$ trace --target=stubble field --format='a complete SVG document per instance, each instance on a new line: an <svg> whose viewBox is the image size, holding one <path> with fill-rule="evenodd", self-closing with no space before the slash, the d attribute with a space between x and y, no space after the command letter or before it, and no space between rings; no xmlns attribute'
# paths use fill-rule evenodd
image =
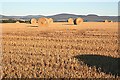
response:
<svg viewBox="0 0 120 80"><path fill-rule="evenodd" d="M2 73L3 78L56 78L112 78L119 77L118 68L118 63L117 63L120 57L118 53L118 23L116 22L112 23L96 22L85 22L79 25L71 25L65 22L55 22L57 23L50 24L49 27L36 27L37 25L26 24L22 23L14 23L0 24L0 26L2 29L2 62L1 67L2 65L3 75Z"/></svg>

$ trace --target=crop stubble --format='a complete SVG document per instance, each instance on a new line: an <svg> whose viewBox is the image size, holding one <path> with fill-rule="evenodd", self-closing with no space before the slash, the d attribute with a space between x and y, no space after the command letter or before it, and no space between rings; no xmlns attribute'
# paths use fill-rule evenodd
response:
<svg viewBox="0 0 120 80"><path fill-rule="evenodd" d="M115 58L119 57L118 52L118 37L117 26L115 23L111 25L106 25L100 28L96 27L92 27L86 28L78 26L71 26L63 25L60 27L58 27L62 25L58 25L57 26L53 24L49 25L52 27L48 28L44 27L40 28L34 27L26 27L30 24L18 24L14 27L15 24L3 24L3 39L2 43L3 47L3 58L2 62L3 66L3 77L6 78L15 78L19 77L19 78L23 77L36 78L34 77L46 78L50 77L54 78L63 77L67 78L70 77L77 78L75 77L82 78L102 78L100 77L105 78L103 77L110 78L115 77L114 75L105 73L100 71L94 67L90 67L82 61L78 61L74 56L78 55L87 54L94 54L99 55L110 56ZM87 24L82 24L85 25Z"/></svg>

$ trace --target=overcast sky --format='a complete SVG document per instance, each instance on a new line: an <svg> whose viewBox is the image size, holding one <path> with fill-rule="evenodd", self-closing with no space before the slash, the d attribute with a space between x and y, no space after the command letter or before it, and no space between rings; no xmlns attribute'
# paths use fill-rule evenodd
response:
<svg viewBox="0 0 120 80"><path fill-rule="evenodd" d="M84 2L79 0L80 1L76 0L69 0L69 3L67 0L66 2L62 0L59 0L62 2L56 2L58 1L50 0L53 2L49 2L46 0L43 1L45 2L39 2L36 0L33 2L28 1L30 2L25 1L27 2L23 2L21 1L23 0L19 0L22 2L19 2L13 0L8 2L7 0L4 0L4 2L1 2L0 14L14 16L14 15L16 16L23 15L21 16L26 15L52 15L62 13L69 13L82 15L95 14L103 16L117 16L118 14L118 0L104 0L100 2L99 0L99 2L95 0L84 0Z"/></svg>

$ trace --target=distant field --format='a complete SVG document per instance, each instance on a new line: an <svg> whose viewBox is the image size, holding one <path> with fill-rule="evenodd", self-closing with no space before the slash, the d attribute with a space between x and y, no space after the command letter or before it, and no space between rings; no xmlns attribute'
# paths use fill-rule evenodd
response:
<svg viewBox="0 0 120 80"><path fill-rule="evenodd" d="M118 77L120 78L118 71L118 67L117 63L120 58L119 54L118 53L118 23L116 22L112 23L96 22L86 22L82 23L79 25L73 25L69 24L66 22L56 22L54 23L49 25L49 27L37 27L37 25L28 24L22 23L8 23L0 24L0 28L2 28L2 52L3 57L2 61L3 75L4 78L26 78L24 77L33 78L49 78L47 77L54 78L113 78Z"/></svg>

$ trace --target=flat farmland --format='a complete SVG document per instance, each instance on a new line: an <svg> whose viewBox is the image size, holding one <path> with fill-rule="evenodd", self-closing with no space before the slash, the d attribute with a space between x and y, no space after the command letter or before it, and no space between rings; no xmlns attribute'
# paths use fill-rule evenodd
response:
<svg viewBox="0 0 120 80"><path fill-rule="evenodd" d="M2 29L2 65L1 63L2 69L2 74L3 78L111 78L120 77L119 75L118 66L118 61L120 57L118 53L118 23L116 22L107 22L109 23L101 22L84 22L79 25L75 25L69 24L66 22L55 22L46 27L37 27L37 25L28 24L22 23L12 23L0 24L0 28Z"/></svg>

